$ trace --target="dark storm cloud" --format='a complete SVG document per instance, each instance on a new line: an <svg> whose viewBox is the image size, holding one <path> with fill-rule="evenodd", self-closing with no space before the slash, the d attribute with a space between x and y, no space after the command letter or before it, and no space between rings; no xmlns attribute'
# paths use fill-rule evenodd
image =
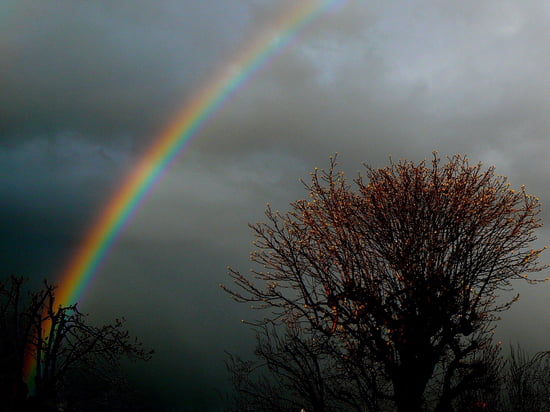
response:
<svg viewBox="0 0 550 412"><path fill-rule="evenodd" d="M99 204L105 201L113 189L113 180L120 176L128 160L128 156L122 152L111 150L88 144L72 136L27 141L12 147L0 147L0 175L2 176L0 188L1 208L3 219L2 232L11 236L2 236L4 269L12 273L20 272L27 275L34 272L46 275L45 267L32 266L41 259L33 258L33 253L48 257L48 263L60 264L59 259L67 258L62 252L74 249L74 243L79 240L78 234L88 226L87 222L97 214L96 210Z"/></svg>
<svg viewBox="0 0 550 412"><path fill-rule="evenodd" d="M327 167L329 155L337 151L345 173L352 179L363 161L381 167L391 157L421 160L437 149L443 155L466 152L474 162L493 164L516 185L523 184L550 206L547 183L550 174L549 109L550 10L544 1L422 2L345 2L311 24L289 47L273 56L199 131L194 141L152 190L105 259L81 304L102 319L126 315L133 331L160 352L157 358L137 372L146 386L190 409L205 410L206 388L224 381L223 349L246 352L252 344L249 333L238 320L255 316L223 295L216 285L226 281L226 264L247 271L251 237L247 224L261 219L266 201L284 211L290 201L306 196L300 182L314 166ZM14 7L8 27L1 30L0 97L0 210L10 223L2 225L3 258L27 273L55 278L95 216L121 182L139 154L184 101L202 88L234 52L243 48L293 1L159 1L87 1L21 2L25 7ZM545 311L544 286L534 291L519 285L523 296L501 329L506 342L528 334L532 343L542 345L549 335L538 317L522 315ZM540 231L540 243L550 243L549 229ZM543 206L548 228L550 208ZM168 381L154 385L155 376Z"/></svg>
<svg viewBox="0 0 550 412"><path fill-rule="evenodd" d="M12 143L39 136L69 132L107 143L121 136L147 140L186 98L195 81L201 78L201 72L208 72L239 36L238 27L243 23L242 8L228 3L209 1L184 3L175 1L151 2L120 2L59 1L55 2L22 2L10 17L10 22L2 31L2 62L0 69L2 84L0 107L3 116L1 134L2 143Z"/></svg>

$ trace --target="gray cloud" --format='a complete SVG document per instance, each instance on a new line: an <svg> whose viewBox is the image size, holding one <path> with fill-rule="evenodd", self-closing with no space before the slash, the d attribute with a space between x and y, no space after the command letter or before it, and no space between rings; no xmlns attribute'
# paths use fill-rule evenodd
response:
<svg viewBox="0 0 550 412"><path fill-rule="evenodd" d="M15 13L4 33L4 48L0 74L3 84L0 107L5 118L1 132L2 141L12 142L43 135L72 132L106 143L121 137L146 140L171 116L175 106L181 104L205 71L209 71L229 49L232 41L239 37L238 28L243 24L242 7L230 7L229 3L206 1L200 3L167 1L159 3L141 2L109 2L62 1L58 2L28 2Z"/></svg>

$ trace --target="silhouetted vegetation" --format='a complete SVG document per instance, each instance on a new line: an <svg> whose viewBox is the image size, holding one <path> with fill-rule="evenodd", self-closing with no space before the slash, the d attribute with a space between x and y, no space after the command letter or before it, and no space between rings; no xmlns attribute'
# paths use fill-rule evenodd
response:
<svg viewBox="0 0 550 412"><path fill-rule="evenodd" d="M117 319L114 323L99 327L88 325L85 314L79 311L76 305L62 306L55 299L55 287L46 281L40 290L26 293L24 279L13 276L0 284L0 395L4 411L56 411L60 408L77 411L96 410L101 407L105 410L139 410L132 407L132 393L119 371L120 359L149 360L154 351L145 349L137 339L132 339L124 327L124 319ZM30 358L33 363L33 374L29 377L24 377L24 366L29 363Z"/></svg>
<svg viewBox="0 0 550 412"><path fill-rule="evenodd" d="M363 369L364 365L338 365L339 357L327 351L322 354L310 350L303 350L297 355L293 349L299 346L307 345L307 341L297 342L295 337L287 336L283 339L264 336L258 343L255 360L245 360L230 354L227 363L234 389L233 395L228 397L227 411L256 411L287 412L300 410L311 411L394 411L393 402L371 396L364 397L365 391L374 395L374 391L368 389L377 387L377 381L357 381L357 372ZM550 410L550 353L545 351L530 356L519 347L511 347L509 356L505 356L499 351L494 351L483 361L487 368L478 380L458 394L448 411L522 412ZM434 409L437 403L426 401L423 407L426 411ZM313 388L313 391L304 391L303 388ZM429 396L431 388L426 388ZM376 377L374 369L371 376ZM317 369L320 364L325 366Z"/></svg>
<svg viewBox="0 0 550 412"><path fill-rule="evenodd" d="M368 167L354 181L354 190L332 157L328 171L313 171L310 184L305 184L310 198L293 202L286 214L266 208L267 222L250 225L256 237L251 259L256 265L249 276L232 269L228 272L236 286L232 288L222 286L236 301L251 304L260 310L262 319L252 322L257 332L256 361L246 361L232 357L228 363L238 395L235 400L236 409L284 411L303 407L308 411L347 410L368 411L391 410L404 411L503 410L503 387L519 380L524 366L531 372L535 364L518 362L517 354L513 354L510 368L504 368L500 346L491 339L499 312L507 310L517 297L506 300L498 293L511 289L512 280L540 281L529 276L547 267L538 263L542 249L530 248L537 229L542 226L539 200L524 190L512 190L505 177L495 175L493 166L483 171L481 164L471 166L466 157L455 155L444 165L435 153L431 164L401 161L379 169ZM509 393L509 403L522 396Z"/></svg>

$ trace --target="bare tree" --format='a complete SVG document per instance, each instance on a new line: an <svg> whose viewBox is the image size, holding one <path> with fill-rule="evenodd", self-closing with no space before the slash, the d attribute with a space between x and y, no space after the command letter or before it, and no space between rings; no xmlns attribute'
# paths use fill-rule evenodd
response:
<svg viewBox="0 0 550 412"><path fill-rule="evenodd" d="M23 381L23 371L25 359L32 358L35 365L35 372L28 383L34 390L31 403L39 405L44 408L54 408L65 388L67 376L79 370L100 380L116 380L114 373L122 357L138 360L149 360L154 351L144 349L142 344L136 339L132 339L123 326L124 319L116 319L114 323L98 327L89 325L86 321L86 316L78 310L77 305L62 306L55 302L55 287L46 281L41 289L25 296L23 292L24 279L12 276L7 282L0 282L0 336L2 337L1 358L9 367L2 375L4 389L11 393L7 402L10 408L15 408L26 402L27 389Z"/></svg>
<svg viewBox="0 0 550 412"><path fill-rule="evenodd" d="M4 409L11 411L25 402L28 391L22 375L27 341L31 328L31 324L28 313L39 311L40 304L36 298L31 299L30 302L24 302L25 297L22 291L23 278L12 277L6 282L0 282L0 398ZM26 309L22 308L26 303Z"/></svg>
<svg viewBox="0 0 550 412"><path fill-rule="evenodd" d="M399 411L420 411L425 405L426 387L436 372L440 375L439 409L445 408L481 371L476 353L491 344L490 331L498 312L508 309L516 298L504 302L496 299L501 291L511 289L511 280L520 279L535 282L529 275L545 268L537 262L542 249L531 249L530 245L535 239L535 230L541 226L539 200L524 191L512 189L504 176L495 176L493 166L483 171L481 163L471 167L466 157L454 155L445 165L435 152L431 164L402 161L377 170L365 165L365 174L355 178L355 190L348 184L343 173L337 171L336 158L331 158L329 171L313 171L310 184L305 184L310 198L291 203L291 210L285 214L266 208L267 222L250 225L257 239L250 259L261 267L252 269L252 277L229 269L237 289L221 286L239 302L254 303L257 307L269 310L266 321L277 324L293 319L311 331L317 331L338 342L348 359L368 359L380 365L380 373L391 382L392 391L390 395Z"/></svg>
<svg viewBox="0 0 550 412"><path fill-rule="evenodd" d="M379 374L368 359L364 359L359 364L357 359L351 361L341 354L341 350L330 337L315 331L307 332L295 324L290 324L281 329L271 325L262 325L257 327L255 357L255 361L245 360L231 354L227 365L236 393L233 400L233 410L294 411L302 409L315 412L332 411L378 411L380 402L376 392L382 385L378 380Z"/></svg>
<svg viewBox="0 0 550 412"><path fill-rule="evenodd" d="M523 349L518 346L516 348L511 347L508 367L504 376L504 399L503 403L508 407L505 410L521 412L550 410L550 352L539 352L532 356L528 356Z"/></svg>

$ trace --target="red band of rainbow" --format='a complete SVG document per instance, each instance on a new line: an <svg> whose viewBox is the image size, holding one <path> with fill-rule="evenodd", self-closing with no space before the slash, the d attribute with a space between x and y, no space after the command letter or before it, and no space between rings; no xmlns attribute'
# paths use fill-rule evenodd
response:
<svg viewBox="0 0 550 412"><path fill-rule="evenodd" d="M295 38L297 33L320 15L346 0L297 0L292 8L279 17L268 30L234 57L217 76L213 77L202 90L178 111L169 125L158 135L138 163L124 180L116 194L112 197L79 246L76 253L60 276L56 293L56 300L58 305L69 305L78 301L119 233L131 218L132 214L171 162L196 136L199 129L224 103L249 78L269 61L270 57L281 50ZM24 374L25 380L30 383L36 368L33 356L29 354L25 358ZM241 68L236 73L235 67Z"/></svg>

